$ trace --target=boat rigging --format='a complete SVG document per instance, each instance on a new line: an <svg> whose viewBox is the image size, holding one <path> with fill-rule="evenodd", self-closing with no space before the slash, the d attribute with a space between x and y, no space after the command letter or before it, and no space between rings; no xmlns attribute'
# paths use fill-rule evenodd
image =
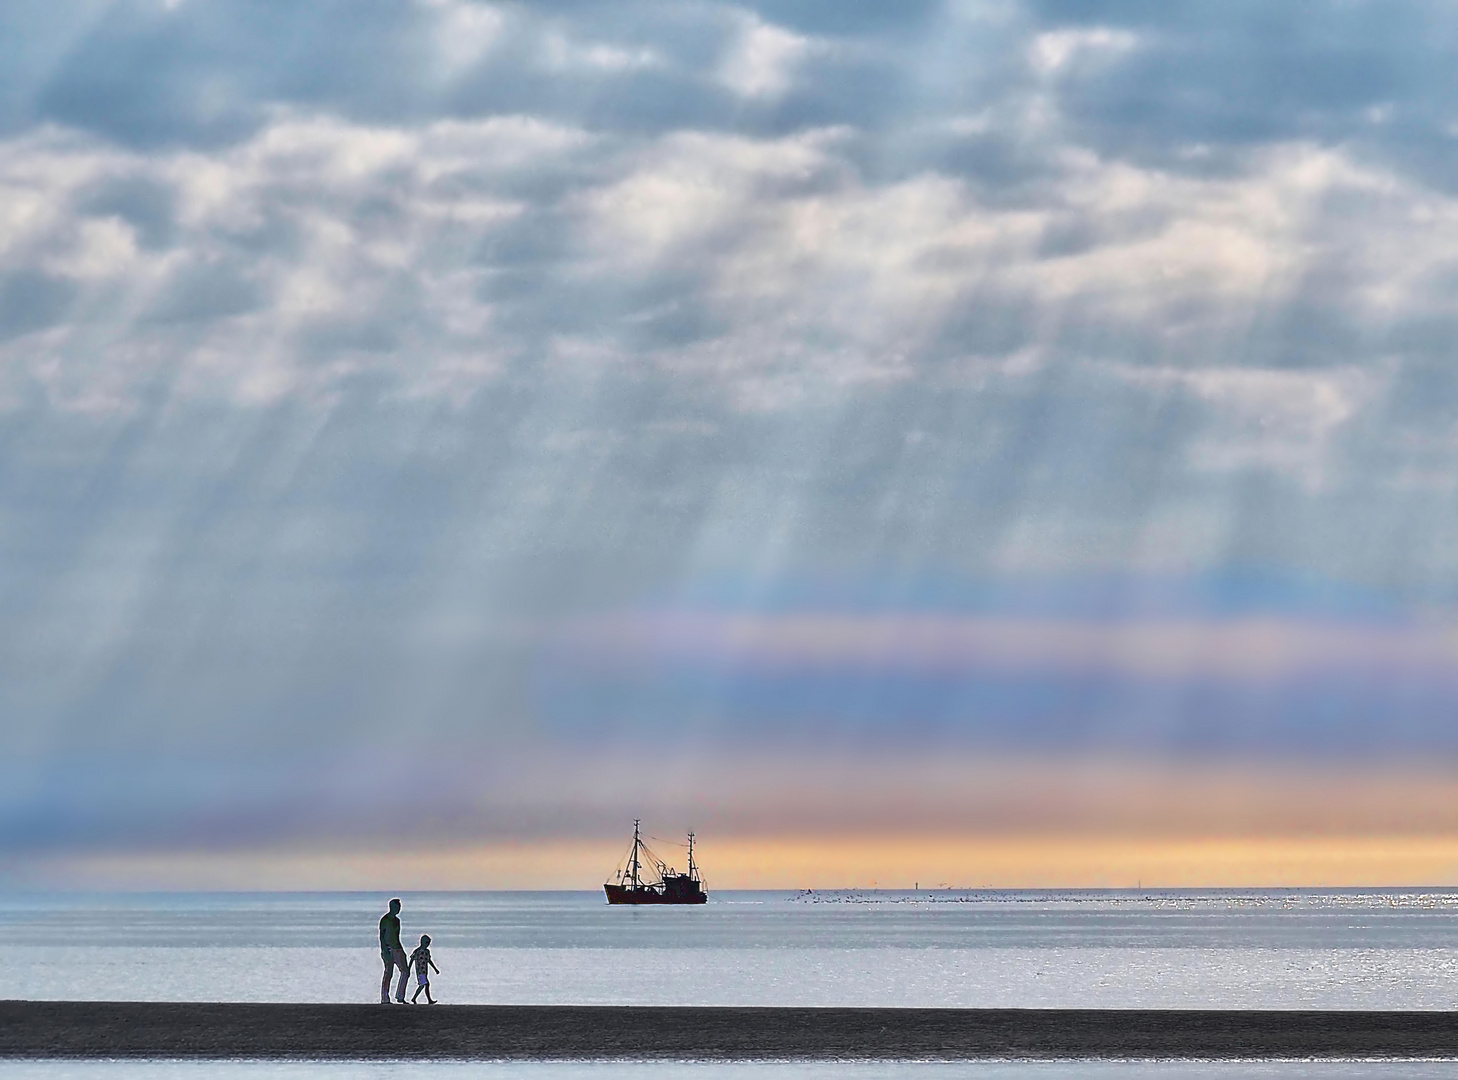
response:
<svg viewBox="0 0 1458 1080"><path fill-rule="evenodd" d="M652 851L642 839L639 819L635 819L632 845L624 864L615 872L615 881L603 884L609 905L674 904L705 904L708 898L694 856L695 833L688 832L687 870L683 874L669 866Z"/></svg>

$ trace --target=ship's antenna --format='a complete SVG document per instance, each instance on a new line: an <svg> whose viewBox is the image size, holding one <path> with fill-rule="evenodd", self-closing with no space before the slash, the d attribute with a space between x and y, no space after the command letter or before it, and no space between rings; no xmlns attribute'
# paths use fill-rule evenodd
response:
<svg viewBox="0 0 1458 1080"><path fill-rule="evenodd" d="M631 859L631 882L634 890L638 889L640 863L639 859L640 835L640 819L634 819L634 838Z"/></svg>

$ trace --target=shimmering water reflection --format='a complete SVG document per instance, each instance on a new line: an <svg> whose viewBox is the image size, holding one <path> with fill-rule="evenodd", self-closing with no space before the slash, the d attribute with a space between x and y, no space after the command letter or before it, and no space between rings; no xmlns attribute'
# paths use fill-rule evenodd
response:
<svg viewBox="0 0 1458 1080"><path fill-rule="evenodd" d="M840 894L722 893L700 908L608 908L599 893L404 893L406 938L429 932L441 974L434 981L437 997L456 1003L583 1003L1005 1007L1382 1008L1450 1009L1458 1005L1458 894L1444 891L1349 892ZM0 925L28 999L369 1002L379 993L375 927L385 896L353 893L38 895L0 897Z"/></svg>

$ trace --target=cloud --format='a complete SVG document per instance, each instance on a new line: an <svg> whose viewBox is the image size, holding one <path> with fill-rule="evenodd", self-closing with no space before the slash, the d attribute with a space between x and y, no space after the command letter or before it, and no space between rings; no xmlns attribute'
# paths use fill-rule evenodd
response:
<svg viewBox="0 0 1458 1080"><path fill-rule="evenodd" d="M1228 472L1258 467L1288 474L1317 489L1325 482L1330 444L1340 428L1378 395L1383 372L1354 368L1312 372L1259 369L1124 368L1118 374L1139 386L1180 389L1213 406L1216 417L1205 440L1193 442L1187 451L1195 467Z"/></svg>
<svg viewBox="0 0 1458 1080"><path fill-rule="evenodd" d="M1100 27L1048 31L1037 35L1032 41L1029 52L1030 61L1038 72L1046 76L1056 75L1081 58L1114 60L1137 45L1139 39L1132 33Z"/></svg>
<svg viewBox="0 0 1458 1080"><path fill-rule="evenodd" d="M239 401L274 400L288 391L328 391L330 385L381 362L392 367L412 326L428 328L433 360L399 372L415 385L444 385L454 373L477 372L495 363L479 344L492 311L473 294L481 274L458 244L435 248L439 238L461 229L479 238L522 213L521 200L493 189L516 170L543 168L591 140L585 134L521 118L500 118L474 124L446 121L417 132L353 127L322 118L282 117L220 158L181 152L144 157L45 131L10 149L0 173L12 210L0 243L0 264L54 289L76 289L87 316L62 324L60 310L37 326L34 311L16 313L30 331L13 344L12 388L29 374L61 404L127 406L162 366L184 365L183 383L200 393ZM125 335L130 345L96 372L84 361L100 332ZM152 205L134 206L127 192L152 191Z"/></svg>
<svg viewBox="0 0 1458 1080"><path fill-rule="evenodd" d="M1336 626L1274 619L1093 621L903 614L880 616L793 614L774 616L714 616L686 612L653 618L606 619L577 625L565 633L565 648L583 651L608 670L652 657L713 664L722 661L754 669L868 669L939 672L1059 672L1104 671L1139 679L1221 679L1253 684L1364 669L1379 673L1436 674L1446 678L1458 668L1458 637L1446 628Z"/></svg>
<svg viewBox="0 0 1458 1080"><path fill-rule="evenodd" d="M857 745L960 743L989 750L1051 748L1183 755L1264 753L1339 758L1353 752L1405 755L1421 745L1447 753L1451 742L1443 721L1458 690L1458 643L1451 626L1238 613L1181 618L1151 614L1092 618L939 611L784 610L768 613L687 609L582 618L556 634L536 676L544 712L556 727L575 738L609 740L631 734L689 745L777 735L791 747L829 738Z"/></svg>
<svg viewBox="0 0 1458 1080"><path fill-rule="evenodd" d="M12 378L28 372L65 399L68 349L105 324L128 334L136 353L180 361L193 388L250 399L381 372L410 394L427 387L458 394L489 383L508 357L543 348L564 356L591 353L721 383L747 408L782 408L855 385L955 370L1019 355L1003 372L1031 372L1098 335L1113 335L1123 351L1211 366L1271 307L1293 306L1337 336L1359 318L1373 325L1440 316L1454 209L1445 198L1313 147L1285 147L1258 157L1238 176L1195 178L1067 152L1058 183L1035 202L1003 206L957 178L929 173L892 184L873 184L856 168L857 133L833 127L767 140L690 131L626 144L522 115L404 127L365 127L326 117L278 113L251 138L220 153L137 154L49 128L10 143L0 173L10 209L0 236L0 258L17 280L89 312L67 327L57 298L12 316L39 337L12 346ZM1263 375L1130 376L1120 360L1112 376L1151 390L1182 385L1237 425L1247 422L1230 390ZM109 365L105 392L88 376L87 402L147 382L149 368ZM1320 472L1325 439L1295 439L1307 447L1283 466L1309 479ZM1371 205L1371 215L1338 223L1318 207L1355 199ZM1349 374L1340 397L1357 408L1377 398L1352 394ZM162 325L194 323L185 345ZM997 309L997 319L968 322L965 311ZM1274 391L1299 377L1264 376Z"/></svg>
<svg viewBox="0 0 1458 1080"><path fill-rule="evenodd" d="M855 741L909 731L954 755L975 744L1076 752L1447 753L1448 661L1433 626L1451 624L1455 289L1451 14L1439 4L1175 7L1139 3L526 5L437 0L366 7L128 2L6 5L0 21L0 689L22 785L5 814L6 836L99 835L112 816L141 835L178 813L168 790L220 829L280 828L268 807L299 781L285 756L328 778L298 809L341 831L374 789L373 761L418 744L482 761L506 745L551 755L571 741L650 742L677 716L684 735L772 756L781 736ZM1373 630L1363 612L1230 614L1217 596L1107 636L1076 612L922 615L893 585L1111 576L1125 591L1255 569L1373 590L1412 624ZM655 651L612 613L691 609L680 597L724 576L749 584L704 625L664 622L677 649L701 632L748 668ZM801 604L794 634L772 610L778 590L811 576L886 584L905 610L857 622L831 604ZM642 645L614 675L563 645L602 618L601 648ZM948 668L890 664L897 643ZM763 671L829 649L818 669Z"/></svg>
<svg viewBox="0 0 1458 1080"><path fill-rule="evenodd" d="M743 20L738 39L728 52L720 67L719 76L723 83L735 92L747 98L773 98L781 95L793 85L796 67L812 50L814 44L806 38L765 22L747 14Z"/></svg>
<svg viewBox="0 0 1458 1080"><path fill-rule="evenodd" d="M435 43L441 63L440 74L446 80L478 63L501 35L505 21L504 14L488 5L457 0L427 0L423 5L434 14L437 20L434 30Z"/></svg>

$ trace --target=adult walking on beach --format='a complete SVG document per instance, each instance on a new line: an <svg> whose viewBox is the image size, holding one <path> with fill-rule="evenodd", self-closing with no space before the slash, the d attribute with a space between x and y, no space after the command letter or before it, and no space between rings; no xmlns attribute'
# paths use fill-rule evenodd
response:
<svg viewBox="0 0 1458 1080"><path fill-rule="evenodd" d="M402 945L400 920L401 900L395 897L389 901L389 910L381 919L379 925L380 947L384 970L381 987L381 1004L388 1004L391 978L395 968L399 969L399 978L395 1000L404 1005L409 971L409 961Z"/></svg>

